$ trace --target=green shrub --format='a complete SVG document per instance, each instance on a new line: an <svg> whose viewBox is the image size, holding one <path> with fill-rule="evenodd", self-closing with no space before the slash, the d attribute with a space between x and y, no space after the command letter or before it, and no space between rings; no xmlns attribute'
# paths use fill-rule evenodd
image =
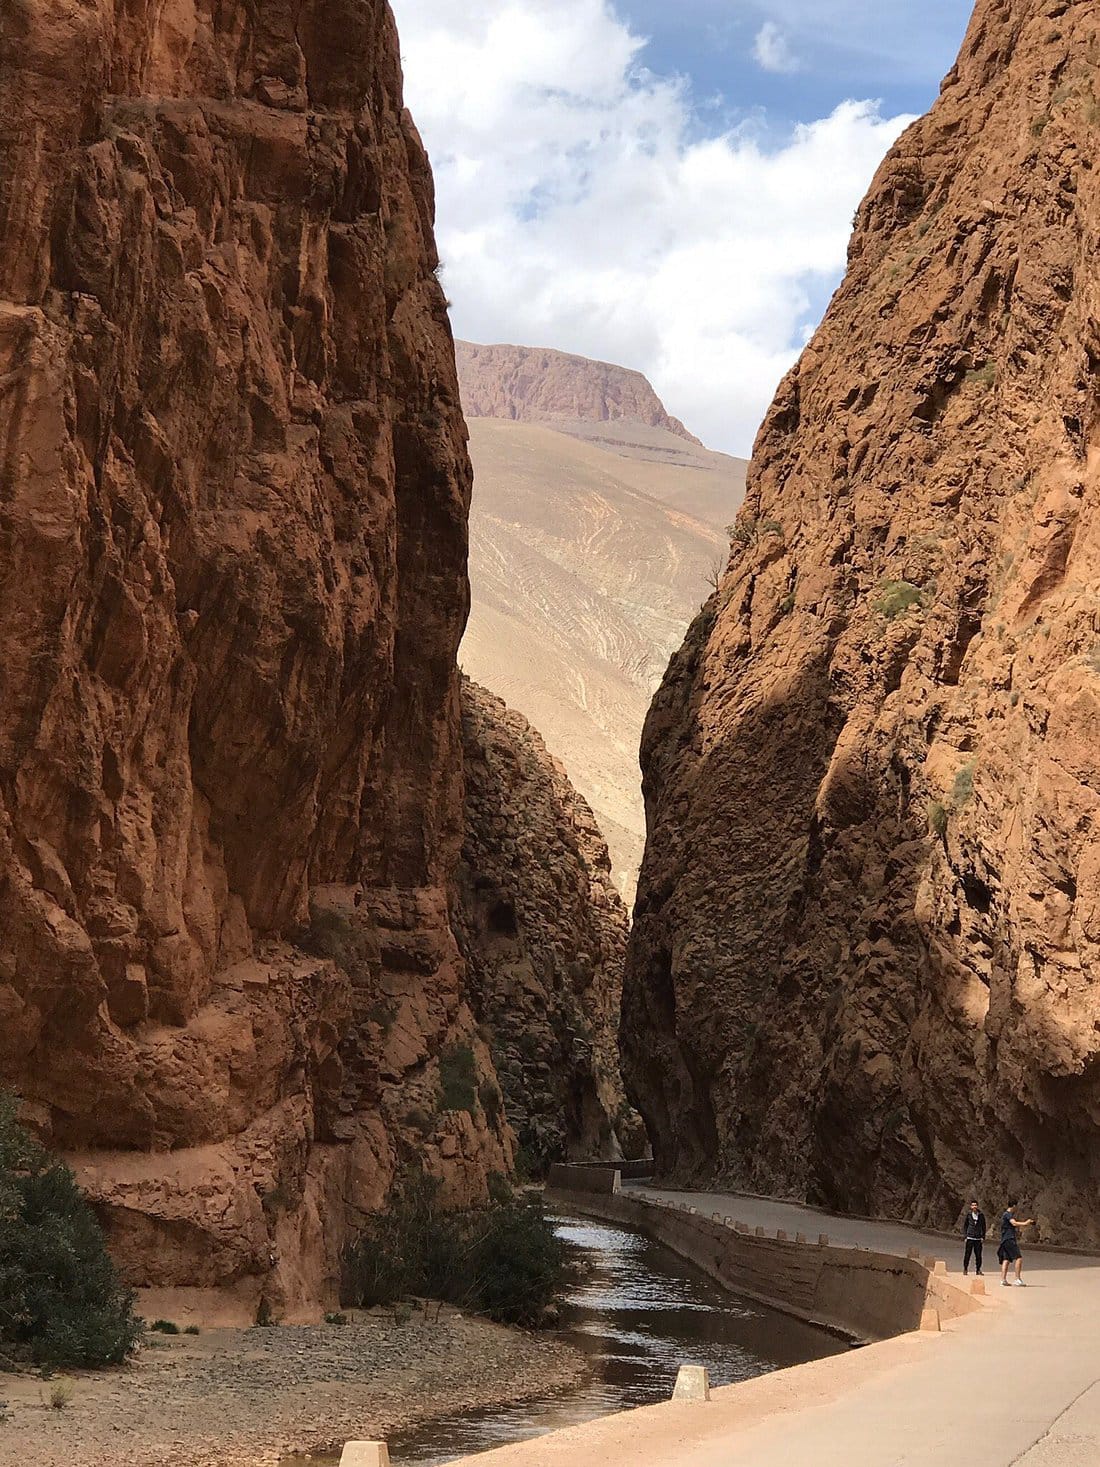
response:
<svg viewBox="0 0 1100 1467"><path fill-rule="evenodd" d="M502 1111L502 1099L500 1090L493 1080L485 1078L478 1087L478 1097L487 1121L490 1126L496 1126Z"/></svg>
<svg viewBox="0 0 1100 1467"><path fill-rule="evenodd" d="M198 1336L201 1332L200 1327L193 1324L185 1327L183 1333L190 1336Z"/></svg>
<svg viewBox="0 0 1100 1467"><path fill-rule="evenodd" d="M987 363L981 367L967 372L963 378L964 385L975 386L988 389L996 383L996 369L994 363Z"/></svg>
<svg viewBox="0 0 1100 1467"><path fill-rule="evenodd" d="M540 1202L514 1201L494 1207L476 1220L477 1233L475 1255L477 1307L499 1323L537 1328L549 1307L562 1291L568 1272L564 1246L545 1217Z"/></svg>
<svg viewBox="0 0 1100 1467"><path fill-rule="evenodd" d="M35 1142L17 1122L15 1101L0 1094L0 1353L50 1367L93 1367L121 1363L132 1353L143 1329L133 1312L134 1295L121 1283L107 1251L101 1229L68 1167Z"/></svg>
<svg viewBox="0 0 1100 1467"><path fill-rule="evenodd" d="M372 1218L345 1258L345 1292L349 1302L359 1306L394 1305L412 1295L440 1300L508 1324L537 1327L571 1275L564 1250L539 1202L509 1195L485 1209L462 1213L448 1212L440 1206L438 1182L421 1176L385 1211Z"/></svg>
<svg viewBox="0 0 1100 1467"><path fill-rule="evenodd" d="M46 1401L51 1409L58 1411L64 1410L71 1402L75 1394L75 1383L70 1379L63 1377L51 1383L49 1390L45 1393Z"/></svg>
<svg viewBox="0 0 1100 1467"><path fill-rule="evenodd" d="M180 1327L175 1322L164 1319L157 1319L148 1327L151 1331L167 1335L179 1335L181 1332Z"/></svg>
<svg viewBox="0 0 1100 1467"><path fill-rule="evenodd" d="M944 805L938 801L929 802L928 811L928 826L941 840L946 834L948 826L948 813Z"/></svg>
<svg viewBox="0 0 1100 1467"><path fill-rule="evenodd" d="M440 1089L439 1108L443 1111L467 1111L471 1113L475 1110L477 1098L477 1075L475 1057L469 1045L459 1044L446 1049L440 1057L439 1066Z"/></svg>
<svg viewBox="0 0 1100 1467"><path fill-rule="evenodd" d="M348 1316L342 1312L328 1312L324 1314L324 1322L329 1325L342 1327L348 1325Z"/></svg>
<svg viewBox="0 0 1100 1467"><path fill-rule="evenodd" d="M506 1203L514 1200L515 1194L514 1189L506 1176L498 1171L491 1171L488 1176L487 1182L490 1201L494 1203Z"/></svg>
<svg viewBox="0 0 1100 1467"><path fill-rule="evenodd" d="M924 594L919 587L908 581L885 581L880 587L877 609L888 621L905 614L912 606L922 606L924 602Z"/></svg>
<svg viewBox="0 0 1100 1467"><path fill-rule="evenodd" d="M954 780L952 795L954 804L958 807L965 805L973 795L975 766L976 760L970 760L959 769Z"/></svg>
<svg viewBox="0 0 1100 1467"><path fill-rule="evenodd" d="M405 1123L424 1137L430 1136L436 1128L436 1121L421 1107L412 1107L405 1114L404 1119Z"/></svg>

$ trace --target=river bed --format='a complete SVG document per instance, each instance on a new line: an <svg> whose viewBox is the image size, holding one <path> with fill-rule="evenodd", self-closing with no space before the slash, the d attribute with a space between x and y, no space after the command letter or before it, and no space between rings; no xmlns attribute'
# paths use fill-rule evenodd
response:
<svg viewBox="0 0 1100 1467"><path fill-rule="evenodd" d="M555 1216L558 1233L587 1259L588 1273L566 1300L559 1338L584 1353L591 1363L590 1377L579 1387L547 1394L502 1408L443 1417L390 1438L390 1454L395 1467L438 1467L457 1458L670 1397L680 1364L706 1365L713 1385L726 1385L847 1349L838 1339L773 1310L727 1294L697 1268L633 1230L568 1215Z"/></svg>

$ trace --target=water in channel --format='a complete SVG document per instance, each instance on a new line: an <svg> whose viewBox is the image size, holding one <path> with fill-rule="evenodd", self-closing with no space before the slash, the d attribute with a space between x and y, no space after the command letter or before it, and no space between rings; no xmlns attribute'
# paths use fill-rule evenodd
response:
<svg viewBox="0 0 1100 1467"><path fill-rule="evenodd" d="M559 1235L586 1255L590 1270L567 1300L560 1337L585 1353L592 1363L591 1379L575 1388L504 1407L441 1418L390 1440L394 1467L429 1467L628 1408L670 1398L680 1363L706 1365L713 1385L729 1384L844 1350L847 1346L830 1335L767 1308L727 1295L700 1270L632 1230L567 1215L555 1218Z"/></svg>

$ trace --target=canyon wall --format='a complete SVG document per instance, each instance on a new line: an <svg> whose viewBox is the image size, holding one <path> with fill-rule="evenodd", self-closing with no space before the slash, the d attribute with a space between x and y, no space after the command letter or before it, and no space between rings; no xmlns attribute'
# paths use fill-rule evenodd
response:
<svg viewBox="0 0 1100 1467"><path fill-rule="evenodd" d="M912 127L889 154L857 216L847 277L814 340L782 385L760 433L726 575L672 663L648 718L643 752L649 833L626 981L622 1038L629 1091L647 1119L663 1171L946 1225L972 1193L991 1210L1019 1199L1057 1242L1100 1242L1093 1198L1100 1175L1100 180L1100 17L1094 4L980 0L957 65L930 115Z"/></svg>
<svg viewBox="0 0 1100 1467"><path fill-rule="evenodd" d="M467 1002L449 911L463 831L459 691L455 655L467 612L466 529L470 476L445 300L436 279L431 171L403 102L397 36L385 0L71 5L58 0L12 0L0 35L0 640L0 1082L18 1091L42 1139L71 1155L133 1284L219 1285L279 1313L332 1293L342 1242L408 1163L424 1164L459 1204L484 1197L488 1173L509 1168L513 1143L502 1113L448 1105L444 1071L455 1055L491 1084L494 1069Z"/></svg>
<svg viewBox="0 0 1100 1467"><path fill-rule="evenodd" d="M467 828L459 874L458 936L468 967L470 1000L495 1063L507 1116L516 1133L524 1166L540 1173L550 1161L640 1156L646 1143L639 1119L625 1103L619 1074L617 1032L628 923L627 911L612 881L607 846L590 809L527 721L477 684L463 680L463 711Z"/></svg>

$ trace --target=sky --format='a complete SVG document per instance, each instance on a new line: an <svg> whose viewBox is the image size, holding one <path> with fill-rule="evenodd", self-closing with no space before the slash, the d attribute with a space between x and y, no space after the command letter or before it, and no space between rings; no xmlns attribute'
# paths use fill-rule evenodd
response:
<svg viewBox="0 0 1100 1467"><path fill-rule="evenodd" d="M909 122L931 104L960 47L972 0L593 0L392 0L401 36L407 99L431 154L437 187L437 233L456 334L471 340L556 348L641 369L670 409L712 447L746 456L778 382L813 332L842 274L852 216L886 150Z"/></svg>

